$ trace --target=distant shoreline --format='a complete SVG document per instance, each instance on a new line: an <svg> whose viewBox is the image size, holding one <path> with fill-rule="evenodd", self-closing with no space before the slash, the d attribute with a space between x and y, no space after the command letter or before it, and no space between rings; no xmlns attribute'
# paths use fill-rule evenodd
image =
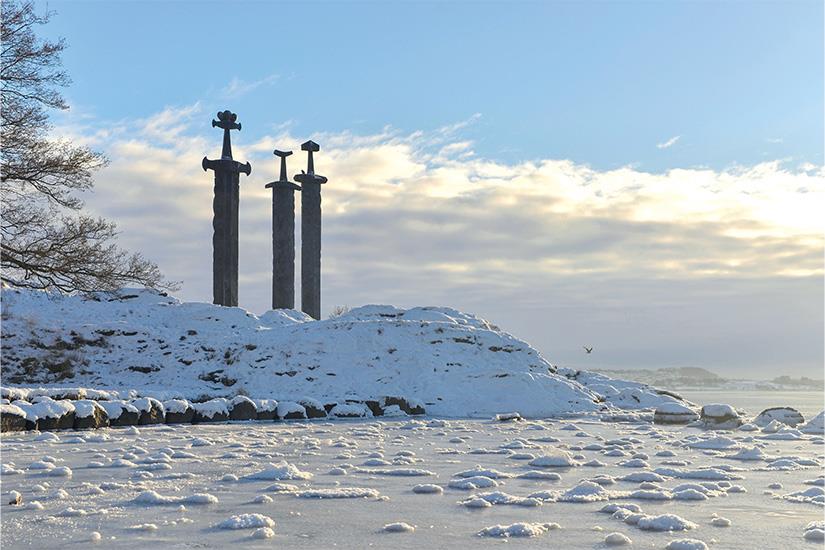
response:
<svg viewBox="0 0 825 550"><path fill-rule="evenodd" d="M825 380L816 380L805 377L793 378L786 376L777 377L771 380L733 379L724 378L709 370L697 367L677 367L675 368L643 369L617 369L597 368L589 370L617 378L626 379L676 391L683 390L717 390L740 391L825 391Z"/></svg>

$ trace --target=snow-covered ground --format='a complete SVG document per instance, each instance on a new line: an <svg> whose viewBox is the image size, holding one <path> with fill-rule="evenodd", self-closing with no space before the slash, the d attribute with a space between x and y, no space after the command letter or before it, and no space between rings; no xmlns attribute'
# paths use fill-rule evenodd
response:
<svg viewBox="0 0 825 550"><path fill-rule="evenodd" d="M2 302L3 384L9 386L83 386L100 390L116 390L124 397L137 394L166 400L177 397L200 401L213 397L245 396L291 402L307 398L326 403L373 400L394 395L423 405L429 415L488 418L497 413L515 411L531 418L564 414L607 413L646 409L678 399L640 383L618 380L595 373L558 368L547 361L533 347L478 317L447 308L423 307L404 310L389 306L363 306L334 319L314 321L296 310L273 310L258 317L240 308L228 308L202 303L183 303L172 297L145 290L123 290L118 297L49 296L45 293L4 289Z"/></svg>
<svg viewBox="0 0 825 550"><path fill-rule="evenodd" d="M611 548L630 541L638 548L821 548L824 489L822 435L755 429L718 432L643 423L605 423L588 420L495 421L483 420L436 420L418 419L146 426L70 432L4 434L2 438L2 548L70 548L95 542L102 547L143 548L242 547L336 548L476 548L496 546L504 538L523 548Z"/></svg>

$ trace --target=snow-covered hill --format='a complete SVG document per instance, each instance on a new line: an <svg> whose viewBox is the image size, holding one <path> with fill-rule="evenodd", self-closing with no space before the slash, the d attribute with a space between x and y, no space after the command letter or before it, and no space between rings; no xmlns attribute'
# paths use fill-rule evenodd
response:
<svg viewBox="0 0 825 550"><path fill-rule="evenodd" d="M513 410L530 417L654 407L663 402L677 400L642 384L611 379L605 375L555 368L529 345L477 317L448 308L425 307L403 310L388 306L363 306L334 319L315 321L298 311L275 310L258 317L240 308L227 308L201 303L182 303L173 297L146 290L125 290L117 297L52 296L45 293L4 289L2 300L2 384L29 387L37 385L81 386L120 391L137 390L140 394L167 398L177 396L192 400L240 395L288 400L305 397L327 403L397 396L422 403L430 415L478 417Z"/></svg>

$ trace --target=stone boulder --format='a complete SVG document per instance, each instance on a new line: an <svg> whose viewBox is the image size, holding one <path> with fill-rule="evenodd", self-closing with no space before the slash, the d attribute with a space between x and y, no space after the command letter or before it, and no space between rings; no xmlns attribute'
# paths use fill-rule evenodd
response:
<svg viewBox="0 0 825 550"><path fill-rule="evenodd" d="M798 411L790 407L774 407L763 410L752 422L758 426L765 427L773 421L777 421L788 426L795 427L805 422L803 415Z"/></svg>
<svg viewBox="0 0 825 550"><path fill-rule="evenodd" d="M75 430L86 429L96 429L109 426L109 419L106 411L97 401L85 399L74 401L73 405L75 408L75 418L73 426Z"/></svg>
<svg viewBox="0 0 825 550"><path fill-rule="evenodd" d="M163 402L163 406L165 411L165 424L189 424L193 422L194 415L195 411L189 402L183 399L171 399Z"/></svg>
<svg viewBox="0 0 825 550"><path fill-rule="evenodd" d="M228 407L230 420L257 420L257 408L254 402L246 396L237 396L230 401L229 402Z"/></svg>
<svg viewBox="0 0 825 550"><path fill-rule="evenodd" d="M329 411L329 416L337 418L358 418L371 417L372 414L369 408L364 403L339 403Z"/></svg>
<svg viewBox="0 0 825 550"><path fill-rule="evenodd" d="M736 410L732 406L725 404L709 404L702 407L699 422L700 426L707 429L735 429L742 425L743 421Z"/></svg>
<svg viewBox="0 0 825 550"><path fill-rule="evenodd" d="M27 415L30 419L34 416L37 420L37 427L42 431L47 431L65 429L72 429L74 425L75 415L75 409L71 401L67 400L54 400L49 397L41 396L35 398Z"/></svg>
<svg viewBox="0 0 825 550"><path fill-rule="evenodd" d="M107 413L110 426L128 426L137 425L141 414L137 408L129 402L121 400L110 400L108 401L98 401L98 403Z"/></svg>
<svg viewBox="0 0 825 550"><path fill-rule="evenodd" d="M425 410L422 404L416 402L411 403L406 399L402 397L390 396L382 398L381 405L383 409L385 409L393 405L397 406L408 415L421 415L425 414Z"/></svg>
<svg viewBox="0 0 825 550"><path fill-rule="evenodd" d="M17 431L25 431L27 428L26 413L20 407L9 404L2 404L0 407L0 431L4 432Z"/></svg>
<svg viewBox="0 0 825 550"><path fill-rule="evenodd" d="M373 416L384 416L384 410L379 401L375 400L366 400L364 403L370 410Z"/></svg>
<svg viewBox="0 0 825 550"><path fill-rule="evenodd" d="M138 422L139 425L147 425L164 423L165 415L165 411L162 403L156 399L149 397L144 397L132 401L132 405L140 411L140 416Z"/></svg>
<svg viewBox="0 0 825 550"><path fill-rule="evenodd" d="M303 398L299 400L297 403L304 407L307 418L323 418L327 417L327 411L324 405L319 402L312 399Z"/></svg>
<svg viewBox="0 0 825 550"><path fill-rule="evenodd" d="M205 402L193 404L194 412L193 423L222 422L229 420L229 414L228 401L224 398L216 398Z"/></svg>
<svg viewBox="0 0 825 550"><path fill-rule="evenodd" d="M699 419L699 414L685 404L673 401L660 404L655 410L653 420L655 424L674 424L678 425L691 423Z"/></svg>
<svg viewBox="0 0 825 550"><path fill-rule="evenodd" d="M293 402L282 401L278 403L277 412L278 417L285 420L289 420L306 419L307 417L306 412L303 406L297 403Z"/></svg>
<svg viewBox="0 0 825 550"><path fill-rule="evenodd" d="M278 402L273 399L259 399L255 401L257 413L256 420L276 420L279 418L277 412Z"/></svg>

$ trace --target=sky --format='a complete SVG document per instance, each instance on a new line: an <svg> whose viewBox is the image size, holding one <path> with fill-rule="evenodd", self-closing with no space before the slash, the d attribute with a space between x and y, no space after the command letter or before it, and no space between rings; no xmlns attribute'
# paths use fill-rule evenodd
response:
<svg viewBox="0 0 825 550"><path fill-rule="evenodd" d="M292 149L291 174L306 166L299 144L310 137L321 145L315 168L330 180L323 190L322 310L373 303L449 306L478 314L532 344L552 363L578 368L645 368L701 366L732 377L823 376L823 264L825 193L823 161L823 6L821 2L295 2L74 2L38 3L57 13L41 34L67 39L63 63L75 82L64 91L72 109L54 115L54 133L105 152L112 163L96 175L96 191L86 197L88 209L119 223L121 245L155 260L170 279L181 281L182 300L211 300L211 174L200 170L202 156L219 157L221 134L209 124L216 111L230 108L244 127L232 135L235 158L253 165L251 177L242 176L240 218L240 305L258 314L269 308L271 287L270 196L263 184L278 178L273 149Z"/></svg>

